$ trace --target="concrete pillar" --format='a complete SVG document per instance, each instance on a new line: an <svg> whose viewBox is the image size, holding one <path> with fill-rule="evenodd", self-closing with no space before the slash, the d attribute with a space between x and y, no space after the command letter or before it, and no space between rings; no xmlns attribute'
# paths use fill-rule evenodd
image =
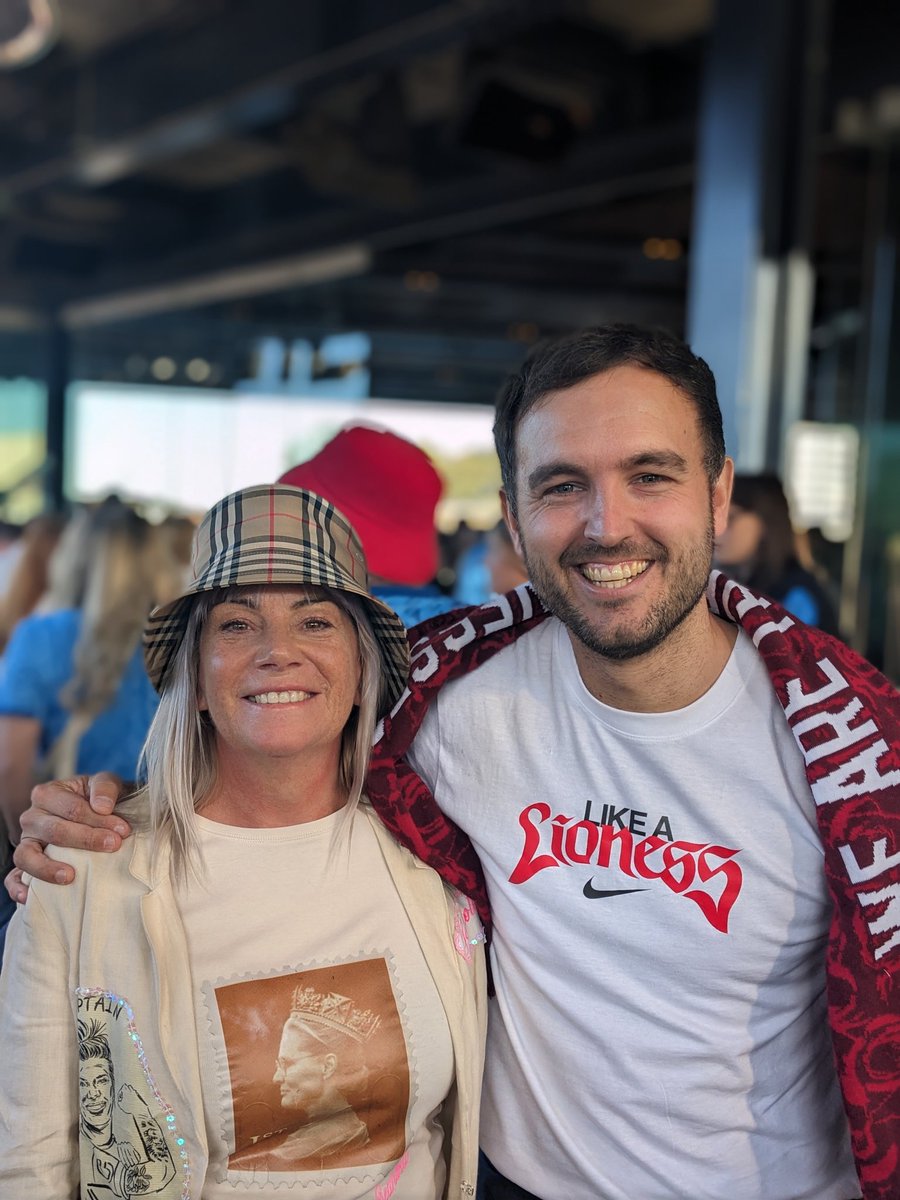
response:
<svg viewBox="0 0 900 1200"><path fill-rule="evenodd" d="M707 61L701 105L693 231L691 240L687 336L694 349L707 359L716 375L728 447L742 470L780 469L786 427L802 415L814 278L809 253L815 146L829 9L828 0L719 0Z"/></svg>

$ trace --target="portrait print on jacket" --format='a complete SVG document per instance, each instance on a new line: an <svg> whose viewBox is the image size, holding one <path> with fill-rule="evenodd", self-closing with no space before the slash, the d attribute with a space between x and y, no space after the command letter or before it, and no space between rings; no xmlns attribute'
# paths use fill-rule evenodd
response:
<svg viewBox="0 0 900 1200"><path fill-rule="evenodd" d="M139 1061L139 1044L128 1027L128 1009L121 999L107 993L90 994L80 988L76 1004L85 1017L77 1019L79 1058L79 1126L81 1158L90 1162L86 1200L105 1200L109 1197L129 1198L135 1195L178 1196L180 1185L169 1186L177 1175L165 1134L143 1093L148 1084ZM119 1044L119 1022L125 1027L124 1056L114 1061L112 1042Z"/></svg>

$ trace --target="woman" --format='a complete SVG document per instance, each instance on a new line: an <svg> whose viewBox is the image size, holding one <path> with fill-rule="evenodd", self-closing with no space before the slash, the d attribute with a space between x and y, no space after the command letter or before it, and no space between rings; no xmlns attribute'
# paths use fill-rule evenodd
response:
<svg viewBox="0 0 900 1200"><path fill-rule="evenodd" d="M460 910L473 928L472 906L392 840L361 798L374 724L403 690L407 665L406 635L395 613L370 596L361 544L339 511L312 493L277 484L238 492L213 507L197 532L193 580L182 596L152 613L144 636L147 671L162 696L146 745L147 787L130 804L141 826L131 849L104 860L75 851L78 896L34 882L27 904L12 923L0 994L5 1053L0 1071L0 1109L11 1118L0 1126L0 1193L25 1197L128 1196L139 1193L210 1200L258 1192L265 1180L321 1199L374 1196L416 1199L473 1194L477 1148L477 1111L484 1028L483 947L455 948L453 934ZM86 1100L78 1101L79 1039L109 1044L114 1098L102 1149L84 1132ZM236 884L248 871L266 881L267 903L254 907Z"/></svg>
<svg viewBox="0 0 900 1200"><path fill-rule="evenodd" d="M834 607L826 589L812 573L804 568L798 558L796 536L791 522L788 502L779 479L769 472L756 475L737 475L734 480L727 529L716 541L715 562L732 577L769 596L801 620L837 636L838 630Z"/></svg>
<svg viewBox="0 0 900 1200"><path fill-rule="evenodd" d="M14 840L18 842L18 820L35 782L42 777L95 770L105 763L126 778L136 778L139 755L158 701L144 669L139 643L149 609L176 593L175 577L182 568L155 528L119 500L111 498L92 510L82 510L72 519L50 565L50 588L46 601L49 611L27 617L16 626L0 665L0 793L3 816Z"/></svg>
<svg viewBox="0 0 900 1200"><path fill-rule="evenodd" d="M66 515L58 513L46 513L33 518L25 527L19 538L13 545L16 557L4 590L0 595L0 653L5 647L12 631L21 620L35 610L47 590L49 565L66 525Z"/></svg>

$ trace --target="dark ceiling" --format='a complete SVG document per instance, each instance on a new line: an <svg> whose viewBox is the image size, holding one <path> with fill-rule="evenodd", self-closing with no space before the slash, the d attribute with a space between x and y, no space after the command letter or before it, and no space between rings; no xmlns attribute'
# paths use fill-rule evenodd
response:
<svg viewBox="0 0 900 1200"><path fill-rule="evenodd" d="M246 372L248 346L262 332L317 338L341 329L370 331L377 388L383 394L487 400L500 370L535 336L594 321L625 318L683 327L692 202L694 146L704 50L714 12L711 0L91 0L55 0L58 39L39 60L0 74L0 341L21 345L47 324L67 329L74 373L126 377L124 365L167 353L178 361L201 353L219 364L212 382L227 384ZM860 271L859 234L866 179L867 126L874 98L900 79L897 45L885 44L892 3L848 4L835 3L820 169L833 203L819 206L815 251L825 271ZM2 0L0 41L14 37L17 13L52 0Z"/></svg>

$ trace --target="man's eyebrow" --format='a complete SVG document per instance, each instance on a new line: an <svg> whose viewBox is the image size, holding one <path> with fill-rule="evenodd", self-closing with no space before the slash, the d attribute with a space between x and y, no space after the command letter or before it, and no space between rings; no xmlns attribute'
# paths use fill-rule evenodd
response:
<svg viewBox="0 0 900 1200"><path fill-rule="evenodd" d="M549 480L556 477L563 476L582 478L585 474L584 468L572 463L557 461L540 465L529 474L526 481L527 486L530 491L534 491Z"/></svg>
<svg viewBox="0 0 900 1200"><path fill-rule="evenodd" d="M623 469L630 469L650 467L655 467L684 472L688 469L688 462L683 456L674 451L664 450L647 450L639 453L622 460L619 466Z"/></svg>

